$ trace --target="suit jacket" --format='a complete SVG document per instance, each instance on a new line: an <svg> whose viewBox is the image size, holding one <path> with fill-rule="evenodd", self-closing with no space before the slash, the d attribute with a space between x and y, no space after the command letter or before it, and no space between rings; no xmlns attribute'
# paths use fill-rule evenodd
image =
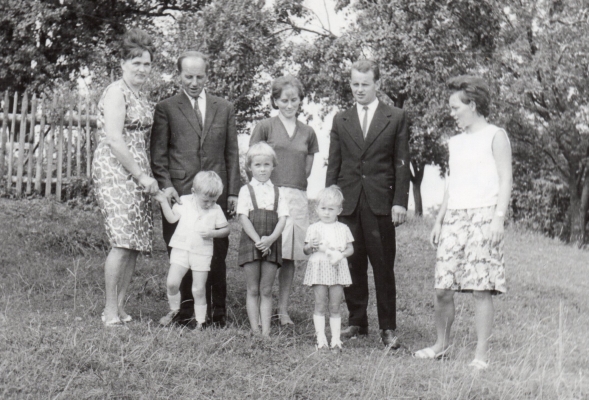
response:
<svg viewBox="0 0 589 400"><path fill-rule="evenodd" d="M234 112L232 104L221 98L206 93L206 106L204 126L201 131L196 114L187 95L182 92L161 102L156 105L151 135L151 166L155 178L162 189L173 186L180 196L190 194L194 177L201 170L213 170L221 177L224 187L223 192L217 202L225 211L227 207L227 195L237 196L240 188L239 156Z"/></svg>
<svg viewBox="0 0 589 400"><path fill-rule="evenodd" d="M393 204L407 208L410 178L408 134L407 120L403 110L389 106L380 101L377 107L365 140L363 136L356 106L337 114L334 118L331 132L326 186L336 184L342 189L344 200L342 215L346 216L353 213L357 205L361 191L364 190L369 207L375 215L390 215Z"/></svg>

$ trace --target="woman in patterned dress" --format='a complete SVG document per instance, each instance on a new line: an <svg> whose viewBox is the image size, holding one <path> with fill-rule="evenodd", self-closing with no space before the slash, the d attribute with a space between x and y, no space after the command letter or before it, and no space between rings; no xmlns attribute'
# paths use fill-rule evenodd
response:
<svg viewBox="0 0 589 400"><path fill-rule="evenodd" d="M303 250L305 233L309 224L307 191L307 179L311 172L315 153L319 151L317 139L313 128L299 121L297 117L301 103L304 98L304 90L300 81L294 76L286 75L272 81L271 96L272 107L279 110L277 116L262 121L255 127L250 140L250 145L262 141L267 142L276 152L279 162L272 174L272 182L280 188L288 204L289 214L282 236L282 253L283 263L278 273L279 291L278 313L282 325L294 324L288 313L289 299L295 272L295 261L302 261L308 259Z"/></svg>
<svg viewBox="0 0 589 400"><path fill-rule="evenodd" d="M489 358L489 340L492 328L494 310L491 296L506 292L503 254L504 220L510 198L512 183L511 148L505 130L487 122L490 101L489 88L481 78L470 76L460 76L449 81L449 88L452 92L449 101L452 116L463 132L449 139L449 176L444 198L431 235L431 243L437 250L435 273L435 319L438 341L432 346L414 353L417 358L440 358L445 355L449 345L451 327L454 320L455 309L453 297L456 291L472 292L475 300L475 324L477 335L477 343L474 360L468 365L477 370L488 368Z"/></svg>
<svg viewBox="0 0 589 400"><path fill-rule="evenodd" d="M152 248L152 235L153 227L150 195L158 191L157 181L152 177L147 150L152 121L152 111L147 100L138 92L149 76L154 52L151 38L141 30L133 29L126 33L122 43L121 56L122 79L111 84L104 91L98 106L99 116L98 144L94 156L92 173L97 201L105 220L105 227L111 246L105 265L106 302L103 317L106 326L118 326L133 319L124 311L125 297L136 263L139 252L150 252Z"/></svg>

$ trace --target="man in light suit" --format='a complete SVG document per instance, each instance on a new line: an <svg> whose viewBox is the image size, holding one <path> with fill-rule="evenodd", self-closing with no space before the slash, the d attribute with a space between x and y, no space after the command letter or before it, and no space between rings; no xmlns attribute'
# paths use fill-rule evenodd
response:
<svg viewBox="0 0 589 400"><path fill-rule="evenodd" d="M379 68L374 62L363 60L352 64L350 84L356 103L352 108L337 114L334 118L331 133L326 186L337 184L342 190L344 197L343 209L339 220L349 226L354 238L354 253L349 259L352 285L345 289L345 297L349 313L349 327L342 332L342 337L353 337L368 334L367 306L369 297L367 271L368 258L373 268L376 291L377 311L381 337L384 345L396 349L401 345L396 334L396 294L394 270L394 260L396 251L395 226L405 222L409 191L410 172L409 167L408 125L404 110L388 106L377 99L376 94L379 87Z"/></svg>
<svg viewBox="0 0 589 400"><path fill-rule="evenodd" d="M201 170L210 170L215 172L221 177L224 187L223 192L217 201L227 215L234 213L240 186L240 179L237 137L234 112L232 104L221 98L208 94L205 89L208 70L208 57L201 52L189 51L180 56L177 63L181 85L180 93L156 104L151 137L151 160L153 174L170 202L179 200L179 196L191 194L193 177ZM228 238L214 239L214 252L206 288L208 321L218 326L224 327L226 323L226 266L225 261L229 244ZM181 296L181 309L173 321L182 323L190 320L193 314L192 275L190 269L182 281L180 288ZM164 241L168 245L177 225L169 223L162 217ZM172 250L168 246L168 253Z"/></svg>

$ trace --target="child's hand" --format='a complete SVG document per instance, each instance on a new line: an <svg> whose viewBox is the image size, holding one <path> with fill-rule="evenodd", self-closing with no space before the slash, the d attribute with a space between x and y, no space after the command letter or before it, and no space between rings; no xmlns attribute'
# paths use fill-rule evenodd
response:
<svg viewBox="0 0 589 400"><path fill-rule="evenodd" d="M163 191L161 190L160 190L155 193L154 198L157 201L161 204L162 203L167 202L167 198Z"/></svg>
<svg viewBox="0 0 589 400"><path fill-rule="evenodd" d="M256 248L261 251L263 252L269 249L273 243L268 236L263 236L259 239L261 240L255 244Z"/></svg>
<svg viewBox="0 0 589 400"><path fill-rule="evenodd" d="M213 238L213 231L210 229L202 227L198 228L197 227L196 232L204 239L209 239Z"/></svg>
<svg viewBox="0 0 589 400"><path fill-rule="evenodd" d="M321 244L321 239L318 237L314 237L309 243L313 249L319 249L319 248Z"/></svg>
<svg viewBox="0 0 589 400"><path fill-rule="evenodd" d="M436 249L438 245L440 237L442 225L437 220L430 234L430 243L433 248Z"/></svg>
<svg viewBox="0 0 589 400"><path fill-rule="evenodd" d="M326 254L331 265L336 265L344 258L343 253L337 250L328 250L327 249Z"/></svg>

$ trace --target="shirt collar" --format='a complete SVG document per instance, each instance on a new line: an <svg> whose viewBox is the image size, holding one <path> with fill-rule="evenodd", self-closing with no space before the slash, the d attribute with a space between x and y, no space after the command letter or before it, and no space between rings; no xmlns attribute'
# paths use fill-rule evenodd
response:
<svg viewBox="0 0 589 400"><path fill-rule="evenodd" d="M269 178L266 182L261 182L256 179L257 178L252 177L250 184L255 187L264 187L262 186L272 187L274 186Z"/></svg>
<svg viewBox="0 0 589 400"><path fill-rule="evenodd" d="M358 103L357 104L357 109L359 112L363 112L364 110L362 109L366 106L367 106L369 110L367 111L372 112L374 112L378 106L379 102L378 98L375 98L375 100L369 104L367 105L362 105Z"/></svg>
<svg viewBox="0 0 589 400"><path fill-rule="evenodd" d="M203 89L200 93L198 97L196 98L191 97L184 89L182 89L183 91L186 95L191 101L196 101L199 99L206 99L206 95L204 87Z"/></svg>

